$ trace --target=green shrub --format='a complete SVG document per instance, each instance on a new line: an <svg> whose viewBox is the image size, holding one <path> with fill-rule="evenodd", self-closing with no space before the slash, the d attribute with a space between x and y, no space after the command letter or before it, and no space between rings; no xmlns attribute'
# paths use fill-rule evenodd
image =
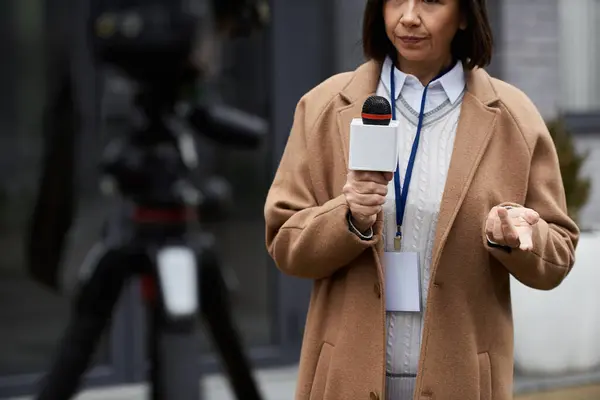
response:
<svg viewBox="0 0 600 400"><path fill-rule="evenodd" d="M589 197L591 182L589 177L581 177L581 169L589 154L587 151L583 153L578 152L575 147L573 134L568 129L564 121L561 118L548 122L547 126L555 144L558 155L561 173L565 190L569 216L578 223L580 209L586 204Z"/></svg>

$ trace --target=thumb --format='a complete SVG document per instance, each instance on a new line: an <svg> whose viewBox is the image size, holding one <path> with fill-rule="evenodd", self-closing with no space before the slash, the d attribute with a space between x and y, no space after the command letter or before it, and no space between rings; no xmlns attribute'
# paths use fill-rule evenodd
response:
<svg viewBox="0 0 600 400"><path fill-rule="evenodd" d="M538 223L540 219L540 216L536 211L529 209L524 213L523 217L530 225L534 225Z"/></svg>

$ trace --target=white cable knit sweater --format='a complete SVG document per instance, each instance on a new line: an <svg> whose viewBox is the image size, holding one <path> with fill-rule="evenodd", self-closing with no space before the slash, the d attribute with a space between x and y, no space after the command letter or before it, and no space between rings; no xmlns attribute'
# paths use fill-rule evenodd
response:
<svg viewBox="0 0 600 400"><path fill-rule="evenodd" d="M461 74L454 74L453 80L430 85L428 92L422 131L408 196L403 225L402 251L415 251L420 253L423 305L427 300L431 260L438 215L452 153L464 90L464 73L461 66L456 66ZM422 321L423 314L392 312L388 312L386 320L387 327L386 370L394 374L417 374L419 359ZM408 160L416 133L419 108L423 87L414 77L403 75L399 86L400 94L396 102L396 112L401 138L399 145L400 180L403 185ZM394 251L393 241L396 231L395 198L393 179L389 184L387 198L384 207L384 241L386 251ZM388 60L382 71L382 78L376 93L389 99L389 69L392 63ZM412 399L412 386L402 390L391 388L389 380L387 399L397 400ZM447 94L452 92L449 86L462 88L452 101Z"/></svg>

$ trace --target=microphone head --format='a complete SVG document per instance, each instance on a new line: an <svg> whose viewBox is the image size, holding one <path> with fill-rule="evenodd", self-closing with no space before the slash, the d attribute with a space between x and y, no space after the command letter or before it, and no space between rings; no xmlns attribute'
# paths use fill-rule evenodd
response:
<svg viewBox="0 0 600 400"><path fill-rule="evenodd" d="M392 117L391 107L389 102L385 97L373 95L366 99L363 105L361 117L364 125L389 125Z"/></svg>

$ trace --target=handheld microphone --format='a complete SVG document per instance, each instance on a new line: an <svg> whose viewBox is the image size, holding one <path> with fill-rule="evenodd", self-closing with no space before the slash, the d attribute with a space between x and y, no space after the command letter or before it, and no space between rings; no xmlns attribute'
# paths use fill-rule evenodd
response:
<svg viewBox="0 0 600 400"><path fill-rule="evenodd" d="M390 103L384 97L378 96L371 96L364 101L361 115L363 124L368 125L389 125L392 115Z"/></svg>
<svg viewBox="0 0 600 400"><path fill-rule="evenodd" d="M349 170L395 172L398 162L398 121L392 121L391 105L386 98L379 96L370 96L363 104L361 118L354 118L351 123L350 131Z"/></svg>

